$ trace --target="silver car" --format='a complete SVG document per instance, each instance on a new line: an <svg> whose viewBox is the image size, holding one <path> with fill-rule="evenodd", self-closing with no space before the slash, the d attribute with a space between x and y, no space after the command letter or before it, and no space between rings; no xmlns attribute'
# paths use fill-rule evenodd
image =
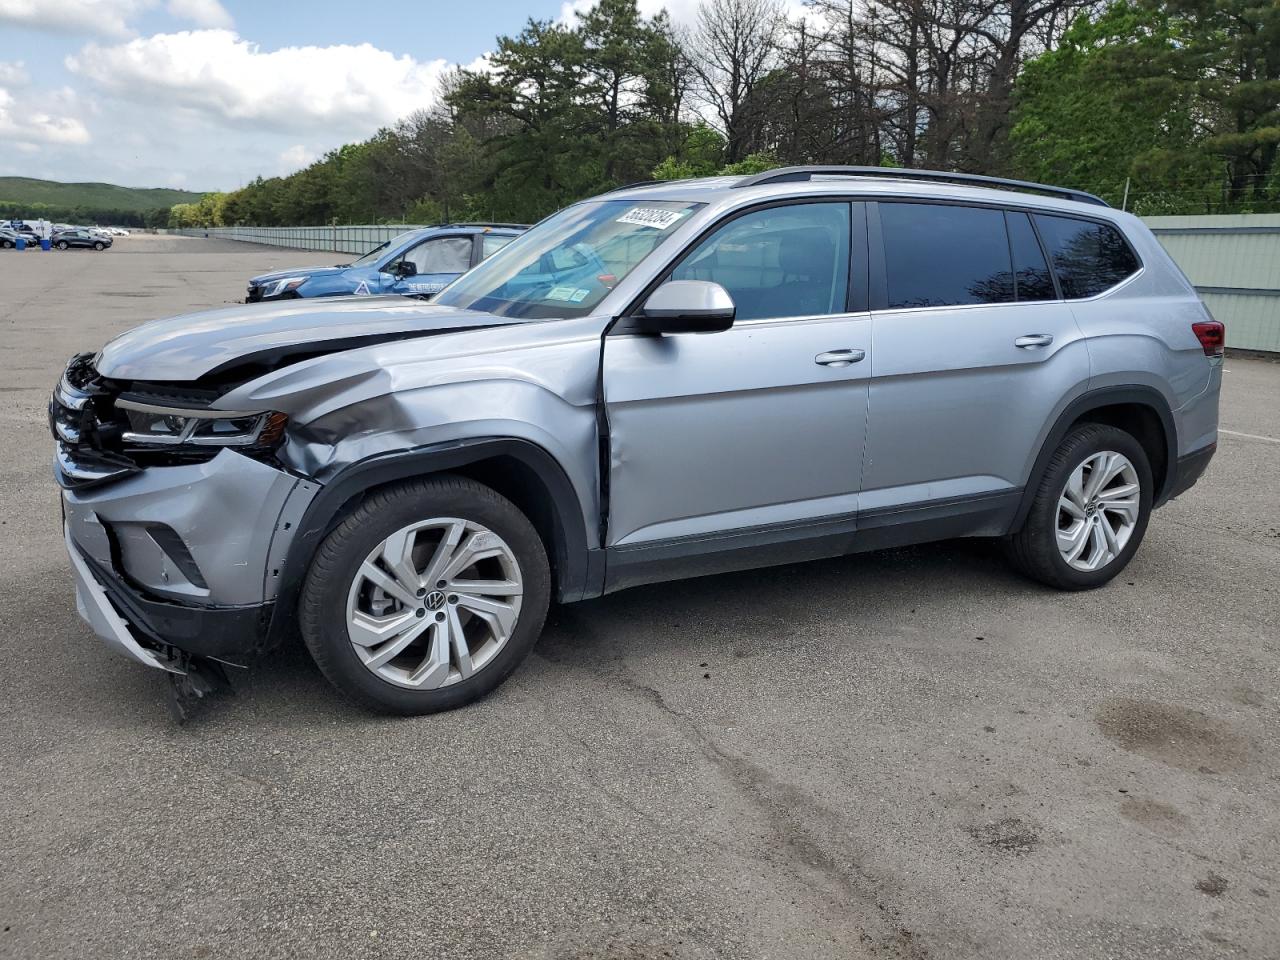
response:
<svg viewBox="0 0 1280 960"><path fill-rule="evenodd" d="M70 362L49 407L80 613L119 650L201 692L218 661L245 662L270 650L297 627L323 673L350 699L376 710L409 714L458 707L494 689L534 646L551 601L574 602L638 584L952 537L1000 537L1014 566L1033 579L1067 591L1101 586L1123 569L1140 545L1152 510L1193 485L1215 452L1224 332L1141 221L1086 194L1033 184L923 171L819 167L625 188L564 209L449 286L430 303L387 297L249 304L145 324Z"/></svg>

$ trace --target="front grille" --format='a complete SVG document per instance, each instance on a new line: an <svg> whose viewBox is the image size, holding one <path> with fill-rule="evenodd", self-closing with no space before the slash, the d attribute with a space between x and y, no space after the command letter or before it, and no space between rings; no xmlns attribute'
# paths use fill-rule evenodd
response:
<svg viewBox="0 0 1280 960"><path fill-rule="evenodd" d="M104 442L110 432L104 433L103 417L110 405L111 391L93 369L91 354L79 354L70 361L49 402L48 413L51 432L58 445L57 456L61 482L68 487L84 487L106 482L135 472L139 468L125 457L105 449Z"/></svg>

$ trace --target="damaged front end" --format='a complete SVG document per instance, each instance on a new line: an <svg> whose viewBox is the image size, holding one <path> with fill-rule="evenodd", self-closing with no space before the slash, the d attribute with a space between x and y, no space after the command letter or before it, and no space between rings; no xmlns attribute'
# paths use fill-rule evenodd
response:
<svg viewBox="0 0 1280 960"><path fill-rule="evenodd" d="M270 411L218 411L209 407L226 389L114 380L99 376L88 353L73 357L50 399L49 423L56 442L54 475L62 490L64 533L76 581L78 609L97 635L132 659L186 678L180 686L187 698L219 688L219 672L203 660L243 664L271 645L270 626L279 568L303 511L318 487L286 470L275 458L287 425L284 416Z"/></svg>

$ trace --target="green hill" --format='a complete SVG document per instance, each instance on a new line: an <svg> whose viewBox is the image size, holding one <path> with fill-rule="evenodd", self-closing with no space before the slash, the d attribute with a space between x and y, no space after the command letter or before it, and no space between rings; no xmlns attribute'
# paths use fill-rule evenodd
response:
<svg viewBox="0 0 1280 960"><path fill-rule="evenodd" d="M204 194L200 192L158 188L131 188L103 183L66 183L19 177L0 177L0 205L7 209L16 206L37 205L67 209L76 208L88 211L127 211L141 213L161 208L168 208L177 203L196 203Z"/></svg>

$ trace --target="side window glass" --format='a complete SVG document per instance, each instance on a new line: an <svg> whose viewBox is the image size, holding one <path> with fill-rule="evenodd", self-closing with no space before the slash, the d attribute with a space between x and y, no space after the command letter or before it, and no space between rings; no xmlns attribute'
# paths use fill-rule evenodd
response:
<svg viewBox="0 0 1280 960"><path fill-rule="evenodd" d="M850 249L850 208L849 203L824 202L781 206L749 213L728 222L700 243L672 273L672 280L702 280L720 283L733 298L739 320L840 314L846 312Z"/></svg>
<svg viewBox="0 0 1280 960"><path fill-rule="evenodd" d="M448 237L424 242L406 253L403 258L415 264L418 274L456 274L465 272L469 269L472 240L468 237Z"/></svg>
<svg viewBox="0 0 1280 960"><path fill-rule="evenodd" d="M482 238L482 259L486 259L516 238L511 236L485 235Z"/></svg>
<svg viewBox="0 0 1280 960"><path fill-rule="evenodd" d="M1036 214L1036 224L1052 259L1053 267L1065 298L1076 299L1094 296L1114 286L1139 270L1139 262L1118 230L1111 225L1065 217Z"/></svg>
<svg viewBox="0 0 1280 960"><path fill-rule="evenodd" d="M1056 298L1053 282L1045 257L1027 214L1008 210L1006 216L1014 267L1017 299L1021 301L1037 301L1052 300Z"/></svg>
<svg viewBox="0 0 1280 960"><path fill-rule="evenodd" d="M889 308L903 308L1005 303L1015 299L1012 265L1003 211L954 205L904 202L881 202L879 208L885 254Z"/></svg>

